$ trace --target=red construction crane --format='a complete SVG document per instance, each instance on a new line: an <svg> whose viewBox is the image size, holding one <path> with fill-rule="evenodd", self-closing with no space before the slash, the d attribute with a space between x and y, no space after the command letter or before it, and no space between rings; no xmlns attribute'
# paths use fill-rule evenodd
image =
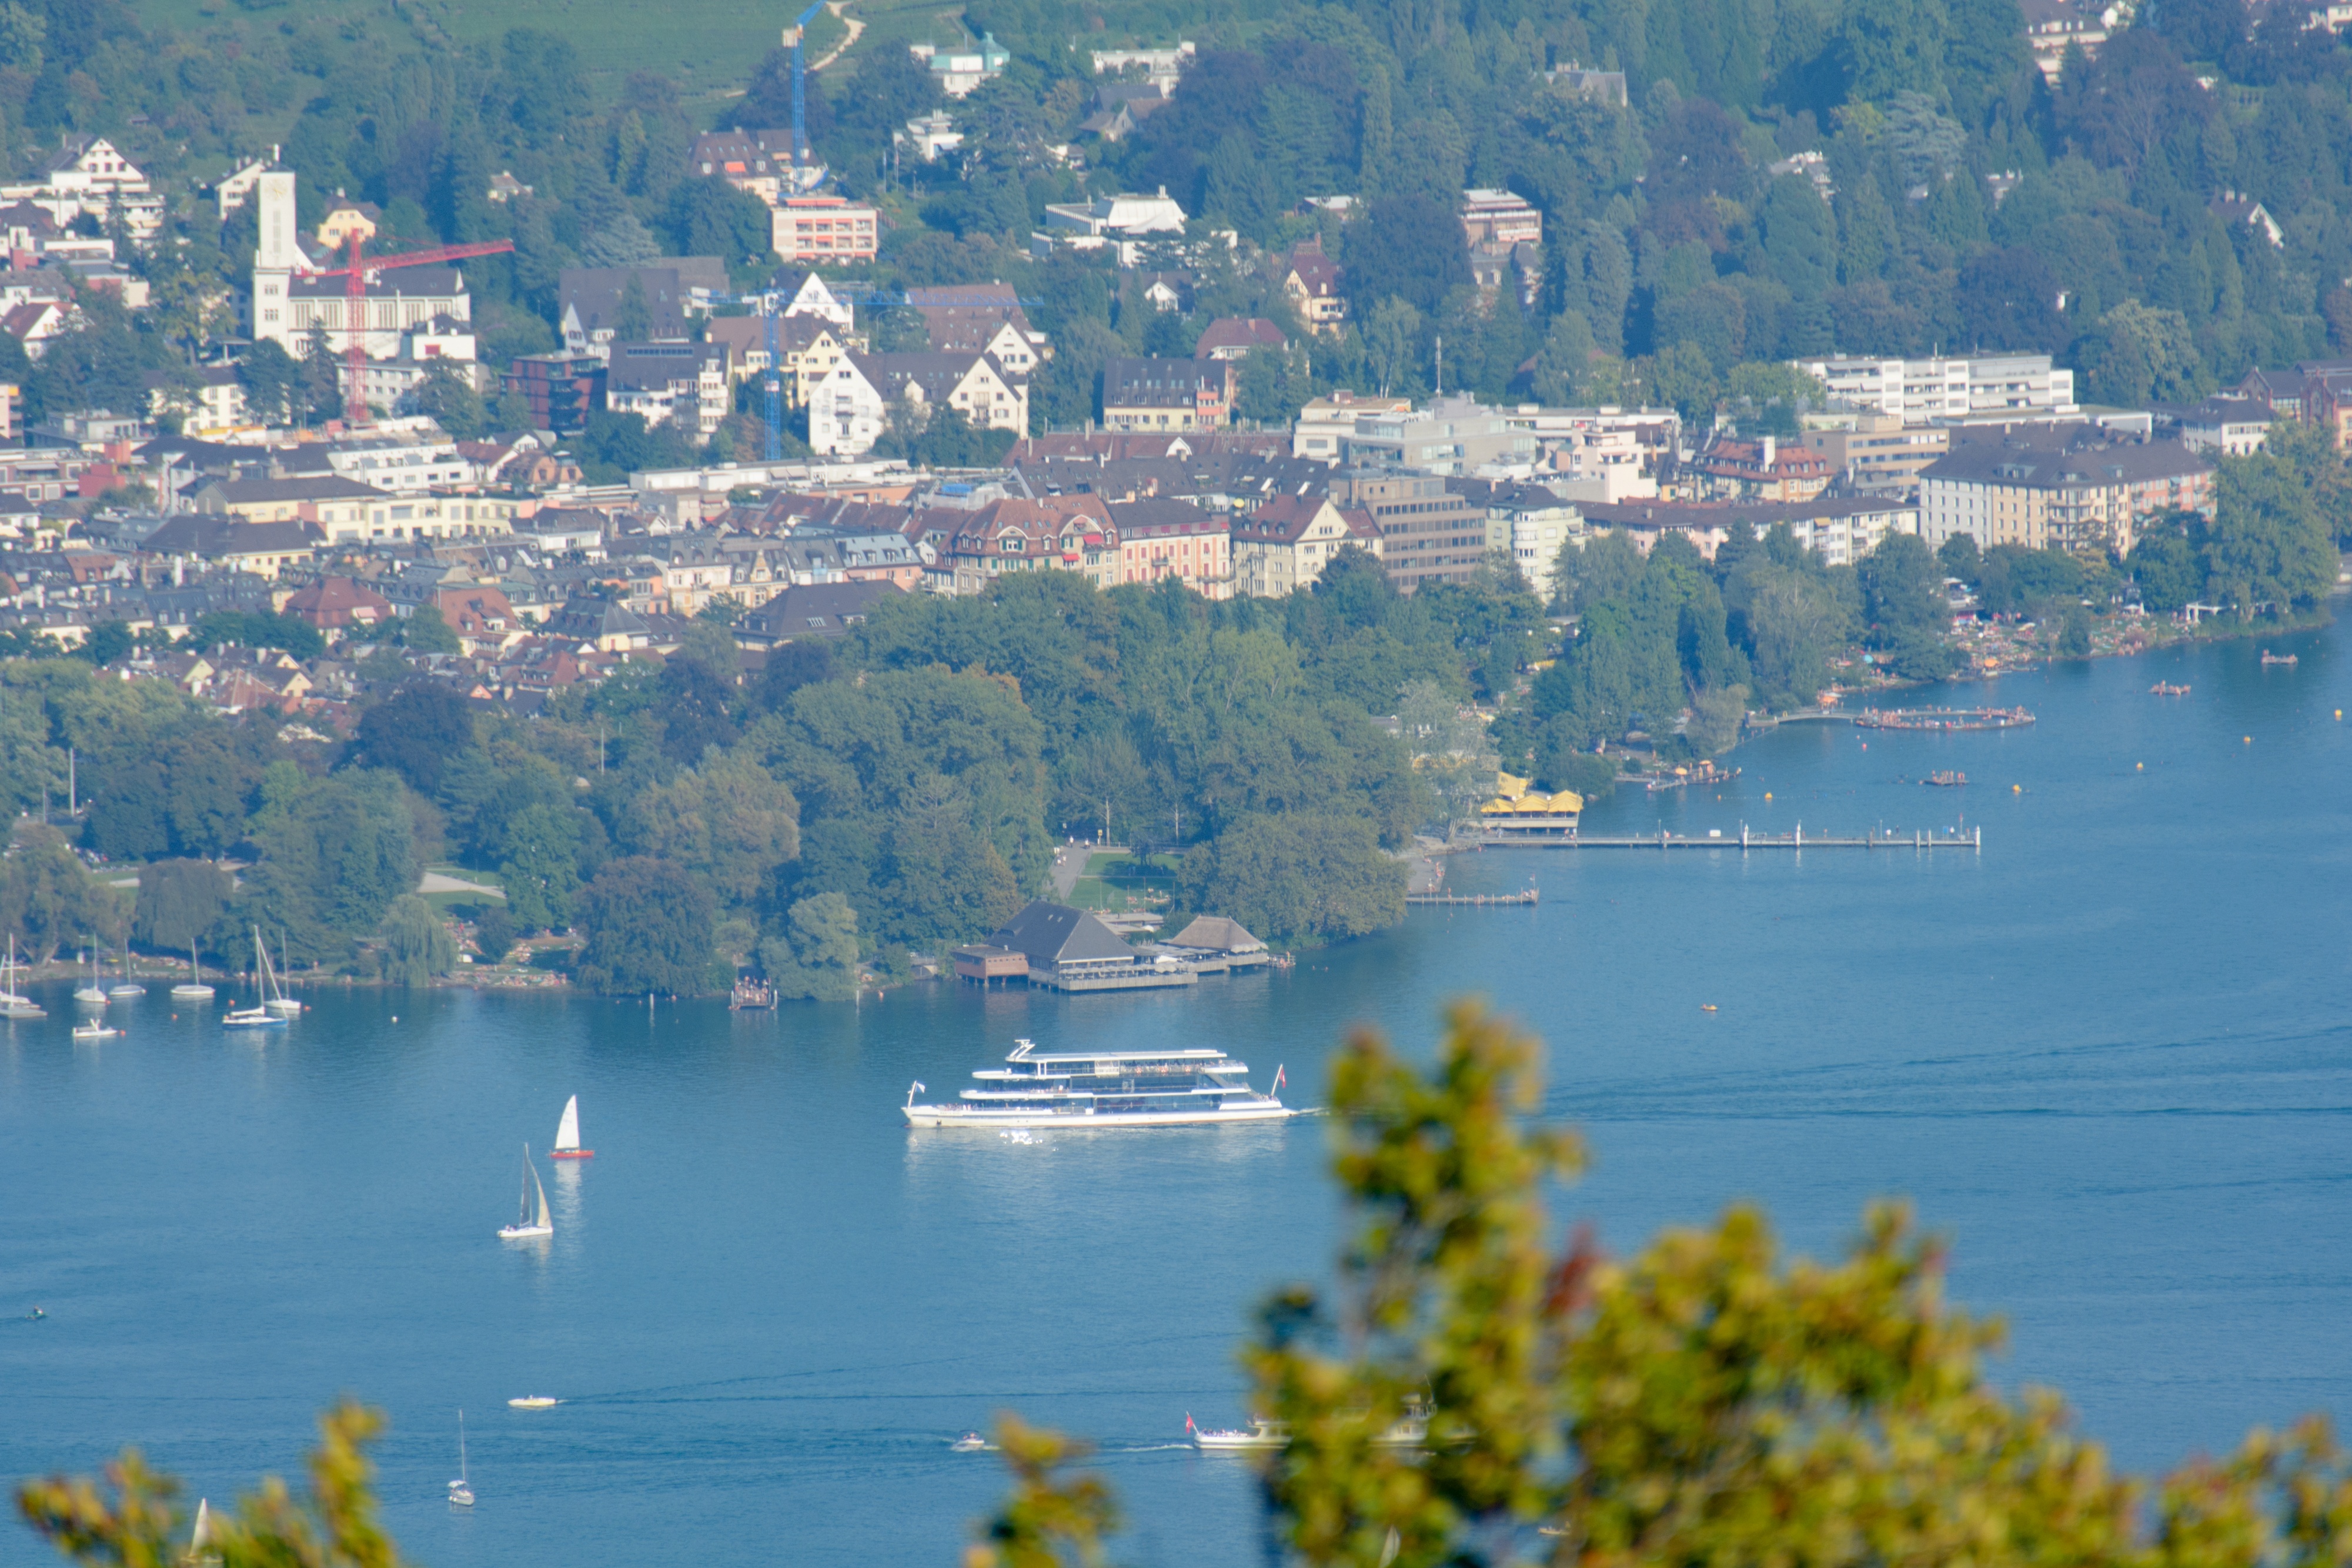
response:
<svg viewBox="0 0 2352 1568"><path fill-rule="evenodd" d="M366 424L368 416L363 387L366 359L364 314L366 277L373 273L514 251L510 239L440 247L383 257L362 258L362 236L355 232L349 240L350 263L342 267L319 270L312 277L343 277L346 281L346 420L354 427Z"/></svg>

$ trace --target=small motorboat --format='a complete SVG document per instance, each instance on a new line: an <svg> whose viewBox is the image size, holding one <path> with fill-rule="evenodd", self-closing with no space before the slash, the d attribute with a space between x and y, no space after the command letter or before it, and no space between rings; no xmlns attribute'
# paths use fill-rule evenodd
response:
<svg viewBox="0 0 2352 1568"><path fill-rule="evenodd" d="M499 1235L501 1239L533 1239L552 1237L552 1228L549 1205L526 1144L523 1155L525 1178L518 1220L514 1225L500 1228ZM537 1190L536 1219L531 1218L530 1199L533 1188Z"/></svg>
<svg viewBox="0 0 2352 1568"><path fill-rule="evenodd" d="M1964 772L1946 770L1932 773L1920 781L1924 785L1947 788L1965 787L1968 781Z"/></svg>
<svg viewBox="0 0 2352 1568"><path fill-rule="evenodd" d="M989 1450L992 1447L981 1434L975 1431L968 1431L950 1444L952 1452L978 1452Z"/></svg>
<svg viewBox="0 0 2352 1568"><path fill-rule="evenodd" d="M1716 1012L1719 1009L1716 1004L1701 1004L1701 1010L1711 1013Z"/></svg>
<svg viewBox="0 0 2352 1568"><path fill-rule="evenodd" d="M105 1025L101 1020L94 1019L88 1022L76 1025L71 1031L72 1038L77 1040L94 1040L118 1037L122 1033L121 1030Z"/></svg>
<svg viewBox="0 0 2352 1568"><path fill-rule="evenodd" d="M108 995L111 1000L127 1000L143 998L147 993L145 988L127 983L117 985L109 988Z"/></svg>
<svg viewBox="0 0 2352 1568"><path fill-rule="evenodd" d="M536 1410L551 1408L562 1402L553 1396L539 1396L511 1397L508 1402L509 1406L517 1409Z"/></svg>
<svg viewBox="0 0 2352 1568"><path fill-rule="evenodd" d="M2160 681L2150 687L2150 694L2169 696L2188 695L2190 691L2190 685L2184 684L2169 684Z"/></svg>
<svg viewBox="0 0 2352 1568"><path fill-rule="evenodd" d="M1248 1429L1204 1429L1197 1427L1188 1412L1185 1426L1193 1446L1202 1451L1232 1452L1272 1450L1286 1447L1290 1439L1286 1424L1254 1416Z"/></svg>

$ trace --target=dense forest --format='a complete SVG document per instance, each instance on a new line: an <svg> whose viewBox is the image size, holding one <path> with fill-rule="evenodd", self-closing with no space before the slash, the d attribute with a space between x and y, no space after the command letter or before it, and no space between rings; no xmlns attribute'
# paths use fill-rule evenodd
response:
<svg viewBox="0 0 2352 1568"><path fill-rule="evenodd" d="M1038 420L1067 424L1093 413L1101 360L1114 352L1181 352L1215 315L1286 315L1265 258L1318 231L1348 267L1351 329L1250 363L1242 412L1270 421L1335 383L1425 391L1439 335L1455 383L1495 396L1656 400L1770 421L1778 385L1759 368L1795 354L2007 349L2052 350L2080 369L2088 400L2121 403L2196 395L2248 370L2344 349L2352 320L2352 51L2292 5L2158 0L2091 59L2071 54L2054 88L2032 66L2015 0L1654 0L1643 5L1383 0L1257 7L986 0L966 16L1015 51L1012 68L953 108L966 148L931 166L891 158L890 131L941 100L887 25L810 84L814 138L845 187L885 208L880 285L1012 279L1061 347L1035 402ZM179 190L273 142L299 172L310 210L341 189L383 206L391 244L512 236L518 252L469 267L488 358L549 347L560 268L675 252L723 255L747 282L767 275L758 203L682 170L687 141L708 125L789 122L787 57L755 61L739 97L652 72L589 71L572 38L520 29L492 44L457 44L414 8L245 5L179 33L114 0L7 0L0 15L0 132L20 171L63 130L104 131ZM217 287L242 278L251 216L220 228L206 206L184 204L171 243L143 259L163 305L135 321L95 320L102 339L41 369L36 398L70 402L185 356L221 325ZM1191 311L1162 314L1100 258L1027 255L1047 202L1164 185L1207 232L1237 230L1244 247L1193 246ZM1515 189L1544 211L1547 246L1531 302L1483 308L1444 210L1465 183ZM1185 36L1202 48L1171 105L1118 144L1076 135L1097 87L1085 47ZM1543 73L1570 63L1625 72L1626 104L1570 94ZM2280 235L2216 210L2230 192L2263 204ZM488 179L509 168L536 193L492 204ZM1300 204L1308 195L1359 197L1352 222Z"/></svg>
<svg viewBox="0 0 2352 1568"><path fill-rule="evenodd" d="M1446 719L1542 649L1542 607L1513 580L1398 595L1369 556L1337 563L1315 595L1213 604L1178 587L1105 592L1061 572L1009 579L988 599L893 599L840 646L788 645L740 684L732 639L718 621L698 622L679 654L571 695L529 720L477 709L441 685L413 681L365 711L349 744L303 740L271 716L226 720L160 683L99 679L87 661L16 659L0 664L0 806L62 818L68 750L85 797L80 844L114 862L150 862L135 900L118 899L80 867L60 831L28 822L0 873L0 917L45 954L91 941L236 956L258 923L301 964L376 975L411 956L401 903L425 864L448 861L498 873L507 894L495 930L583 929L582 979L603 989L690 991L747 963L807 995L842 990L858 957L885 967L991 930L1044 887L1055 843L1097 832L1181 853L1181 906L1232 915L1275 940L1327 941L1390 925L1402 915L1402 871L1390 852L1447 813L1416 761L1431 745L1373 722L1410 686Z"/></svg>

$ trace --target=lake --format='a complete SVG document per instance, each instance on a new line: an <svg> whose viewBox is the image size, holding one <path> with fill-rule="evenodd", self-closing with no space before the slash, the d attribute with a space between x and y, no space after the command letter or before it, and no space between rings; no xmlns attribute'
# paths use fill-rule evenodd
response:
<svg viewBox="0 0 2352 1568"><path fill-rule="evenodd" d="M154 992L119 1014L124 1038L76 1047L67 987L45 988L50 1019L0 1028L0 1476L93 1467L131 1441L216 1503L301 1458L317 1409L343 1389L386 1407L394 1427L379 1451L387 1521L410 1556L440 1568L646 1563L948 1565L1003 1484L995 1459L947 1448L1003 1407L1093 1437L1134 1522L1123 1561L1237 1565L1262 1561L1255 1493L1240 1466L1181 1448L1183 1418L1234 1424L1248 1414L1233 1353L1263 1291L1326 1267L1336 1225L1320 1124L1010 1138L904 1130L896 1111L913 1080L950 1093L1013 1045L1220 1043L1311 1103L1340 1032L1367 1019L1424 1052L1445 998L1484 992L1549 1040L1549 1110L1588 1133L1594 1167L1556 1208L1620 1250L1741 1197L1764 1201L1794 1248L1836 1250L1872 1197L1904 1194L1953 1244L1953 1293L2011 1325L2001 1379L2061 1386L2127 1466L2150 1469L2313 1408L2352 1413L2352 929L2344 895L2352 864L2352 660L2338 629L2273 641L2301 664L2263 668L2254 643L2164 651L1922 695L2030 707L2032 728L1935 737L1792 724L1739 748L1738 780L1683 797L1618 796L1588 814L1589 831L1983 827L1983 851L1524 851L1455 857L1454 891L1542 890L1535 907L1419 909L1395 932L1183 992L1074 997L941 985L763 1015L533 995L337 990L274 1038L231 1035ZM553 1241L505 1245L526 1141L541 1151L575 1092L595 1159L550 1167ZM446 1507L463 1406L478 1507ZM9 1524L0 1563L43 1561L46 1549ZM530 1414L505 1401L540 1393L566 1403ZM1948 768L1967 789L1903 783Z"/></svg>

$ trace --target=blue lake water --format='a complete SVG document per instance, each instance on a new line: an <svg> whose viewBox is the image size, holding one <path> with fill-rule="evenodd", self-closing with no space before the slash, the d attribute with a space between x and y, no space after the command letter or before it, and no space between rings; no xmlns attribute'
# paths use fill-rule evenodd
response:
<svg viewBox="0 0 2352 1568"><path fill-rule="evenodd" d="M1719 790L1606 802L1589 830L1983 827L1983 852L1518 852L1457 858L1457 891L1541 887L1539 906L1420 911L1392 934L1303 958L1297 970L1139 997L1067 998L938 987L770 1015L461 993L336 992L278 1039L228 1036L157 993L129 1009L125 1038L76 1048L65 987L46 993L52 1019L0 1031L0 1477L92 1467L130 1440L216 1501L300 1458L316 1409L343 1389L386 1406L395 1426L379 1452L388 1521L412 1557L445 1568L618 1563L945 1564L1002 1488L994 1460L946 1448L1003 1406L1095 1437L1133 1519L1129 1561L1238 1565L1260 1560L1255 1497L1240 1469L1180 1448L1184 1415L1229 1423L1246 1414L1232 1352L1262 1291L1323 1268L1334 1238L1319 1124L1040 1138L907 1133L895 1112L912 1079L950 1092L1025 1034L1045 1046L1220 1042L1311 1101L1341 1030L1368 1019L1423 1050L1444 998L1485 992L1550 1042L1550 1111L1587 1130L1595 1166L1559 1207L1620 1249L1741 1196L1765 1201L1794 1247L1834 1250L1873 1196L1905 1194L1954 1242L1954 1293L2011 1325L2003 1379L2060 1385L2129 1466L2150 1469L2310 1408L2352 1411L2352 918L2350 658L2335 630L2273 643L2303 662L2263 670L2249 644L2063 666L1948 695L2029 706L2042 722L2020 732L1915 737L1793 725L1740 749L1741 778ZM524 1141L543 1147L576 1092L595 1159L551 1170L551 1243L505 1245ZM447 1510L458 1407L467 1411L476 1509ZM0 1526L0 1563L39 1562L47 1549ZM1965 790L1896 781L1964 768ZM504 1403L542 1392L567 1403L537 1414Z"/></svg>

